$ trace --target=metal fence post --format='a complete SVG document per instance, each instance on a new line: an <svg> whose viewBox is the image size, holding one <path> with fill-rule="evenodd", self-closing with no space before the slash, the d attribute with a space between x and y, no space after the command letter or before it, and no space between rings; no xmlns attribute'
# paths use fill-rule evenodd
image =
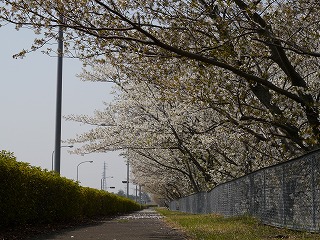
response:
<svg viewBox="0 0 320 240"><path fill-rule="evenodd" d="M311 165L311 182L312 200L312 212L313 224L313 228L316 229L316 208L317 210L316 203L316 197L315 180L315 160L314 156L312 156Z"/></svg>
<svg viewBox="0 0 320 240"><path fill-rule="evenodd" d="M266 210L266 171L263 171L263 210L261 218L262 217L263 220L265 218Z"/></svg>
<svg viewBox="0 0 320 240"><path fill-rule="evenodd" d="M282 175L281 180L282 184L281 182L282 192L282 222L284 226L286 224L285 209L285 196L286 192L285 187L285 178L284 171L285 173L284 165L282 165Z"/></svg>

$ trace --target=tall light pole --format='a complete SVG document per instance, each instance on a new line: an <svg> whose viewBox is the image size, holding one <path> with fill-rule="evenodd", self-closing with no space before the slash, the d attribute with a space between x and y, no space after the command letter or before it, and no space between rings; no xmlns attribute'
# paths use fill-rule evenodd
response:
<svg viewBox="0 0 320 240"><path fill-rule="evenodd" d="M129 171L130 173L129 166L129 160L127 160L127 193L126 194L128 199L129 197Z"/></svg>
<svg viewBox="0 0 320 240"><path fill-rule="evenodd" d="M63 17L60 13L60 24L58 32L58 47L57 52L58 52L57 73L57 85L56 106L56 114L55 135L55 139L54 170L58 173L60 174L60 170L61 142L61 128L62 96L62 77L63 55L63 32L62 25L63 21Z"/></svg>
<svg viewBox="0 0 320 240"><path fill-rule="evenodd" d="M93 163L93 161L82 161L84 162L80 162L77 166L77 183L79 179L79 166L84 163L89 162L89 163Z"/></svg>
<svg viewBox="0 0 320 240"><path fill-rule="evenodd" d="M51 169L53 172L54 168L54 156L55 150L53 150L52 155L52 169ZM69 145L65 146L60 146L60 148L66 147L73 148L73 145Z"/></svg>

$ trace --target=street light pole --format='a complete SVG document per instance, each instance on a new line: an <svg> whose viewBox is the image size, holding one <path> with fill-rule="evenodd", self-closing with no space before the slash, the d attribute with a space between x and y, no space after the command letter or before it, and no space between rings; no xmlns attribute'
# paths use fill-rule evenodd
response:
<svg viewBox="0 0 320 240"><path fill-rule="evenodd" d="M80 162L77 166L77 183L79 179L79 166L84 163L89 162L89 163L93 163L93 161L82 161L84 162Z"/></svg>
<svg viewBox="0 0 320 240"><path fill-rule="evenodd" d="M53 150L52 155L52 169L51 169L53 172L54 168L54 156L55 150ZM72 148L73 146L74 145L69 145L67 146L62 146L59 148L67 147Z"/></svg>
<svg viewBox="0 0 320 240"><path fill-rule="evenodd" d="M129 197L129 171L130 173L129 166L129 160L127 160L127 193L126 194L128 199Z"/></svg>
<svg viewBox="0 0 320 240"><path fill-rule="evenodd" d="M57 85L56 106L56 114L55 135L55 140L54 169L58 174L60 174L60 170L61 142L61 128L62 96L62 77L63 55L63 28L62 30L63 17L64 16L60 15L60 24L58 32L58 49L57 76Z"/></svg>

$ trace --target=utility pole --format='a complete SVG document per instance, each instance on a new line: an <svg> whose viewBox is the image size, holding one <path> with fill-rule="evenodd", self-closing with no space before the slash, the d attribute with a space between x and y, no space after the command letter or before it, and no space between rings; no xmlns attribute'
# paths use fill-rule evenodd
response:
<svg viewBox="0 0 320 240"><path fill-rule="evenodd" d="M136 185L135 190L135 201L138 202L138 185Z"/></svg>
<svg viewBox="0 0 320 240"><path fill-rule="evenodd" d="M129 198L129 160L127 160L127 198Z"/></svg>
<svg viewBox="0 0 320 240"><path fill-rule="evenodd" d="M63 17L64 16L60 15L60 24L58 32L58 47L57 51L58 51L57 73L57 83L56 104L56 114L55 135L55 140L54 161L54 171L56 171L59 175L60 173L60 168L61 162L60 164L61 150L61 128L62 96L62 77L63 55L63 28L62 30Z"/></svg>
<svg viewBox="0 0 320 240"><path fill-rule="evenodd" d="M102 190L106 191L107 187L106 189L106 164L104 161L103 172L101 182L101 190Z"/></svg>

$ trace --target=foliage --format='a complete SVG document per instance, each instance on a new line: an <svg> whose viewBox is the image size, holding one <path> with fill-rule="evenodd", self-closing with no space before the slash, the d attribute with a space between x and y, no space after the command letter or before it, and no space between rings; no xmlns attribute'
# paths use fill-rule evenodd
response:
<svg viewBox="0 0 320 240"><path fill-rule="evenodd" d="M119 213L123 213L138 210L140 206L133 201L124 197L118 196L114 194L107 192L89 188L83 188L83 192L87 199L86 203L83 208L86 216L109 215L114 215Z"/></svg>
<svg viewBox="0 0 320 240"><path fill-rule="evenodd" d="M38 167L30 166L28 163L18 162L12 153L5 151L0 151L0 193L1 197L0 206L0 226L3 227L10 225L14 225L30 223L49 223L74 220L78 218L89 217L100 215L109 215L128 212L140 209L139 205L134 202L103 191L82 187L76 182L60 176L54 172L49 172Z"/></svg>
<svg viewBox="0 0 320 240"><path fill-rule="evenodd" d="M119 97L116 103L102 111L97 111L94 117L72 115L69 119L99 126L77 137L72 141L84 144L76 153L123 149L131 164L137 182L143 183L148 191L170 199L207 189L221 182L244 174L261 167L292 158L320 147L320 131L319 36L319 15L320 5L318 0L268 0L264 1L242 0L195 0L175 1L163 0L149 1L95 0L73 1L11 1L1 0L0 15L4 23L15 23L17 28L30 26L38 33L45 35L36 40L30 50L41 48L57 37L57 26L63 27L66 54L81 58L92 70L86 70L83 76L86 80L115 82L118 86ZM43 50L50 54L51 48ZM21 51L21 56L29 51Z"/></svg>
<svg viewBox="0 0 320 240"><path fill-rule="evenodd" d="M213 239L218 240L247 239L245 240L272 239L318 239L320 235L312 233L301 232L277 228L263 225L253 218L247 216L226 218L216 215L203 215L189 214L178 212L174 212L159 208L156 210L166 217L167 221L179 227L193 239L209 240Z"/></svg>

